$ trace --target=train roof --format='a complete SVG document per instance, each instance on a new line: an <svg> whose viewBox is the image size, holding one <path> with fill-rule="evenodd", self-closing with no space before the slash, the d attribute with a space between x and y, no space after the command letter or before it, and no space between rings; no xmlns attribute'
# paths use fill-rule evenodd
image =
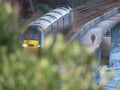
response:
<svg viewBox="0 0 120 90"><path fill-rule="evenodd" d="M43 30L47 29L49 26L60 18L64 16L64 15L68 13L73 9L68 6L64 6L66 7L60 7L53 10L41 17L32 22L29 26L34 25L40 26Z"/></svg>

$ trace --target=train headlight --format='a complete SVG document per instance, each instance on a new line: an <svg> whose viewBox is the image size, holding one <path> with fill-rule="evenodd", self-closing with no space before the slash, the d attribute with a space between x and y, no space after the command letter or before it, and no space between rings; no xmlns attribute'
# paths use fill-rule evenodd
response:
<svg viewBox="0 0 120 90"><path fill-rule="evenodd" d="M21 45L24 47L25 47L29 46L26 44Z"/></svg>

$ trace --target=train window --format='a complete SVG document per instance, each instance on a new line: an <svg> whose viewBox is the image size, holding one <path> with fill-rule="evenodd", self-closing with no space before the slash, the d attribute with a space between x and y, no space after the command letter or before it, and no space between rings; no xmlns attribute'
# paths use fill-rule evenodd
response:
<svg viewBox="0 0 120 90"><path fill-rule="evenodd" d="M24 39L27 40L38 40L39 38L39 34L25 34Z"/></svg>
<svg viewBox="0 0 120 90"><path fill-rule="evenodd" d="M47 14L44 16L48 16L53 19L56 20L56 17L52 15Z"/></svg>

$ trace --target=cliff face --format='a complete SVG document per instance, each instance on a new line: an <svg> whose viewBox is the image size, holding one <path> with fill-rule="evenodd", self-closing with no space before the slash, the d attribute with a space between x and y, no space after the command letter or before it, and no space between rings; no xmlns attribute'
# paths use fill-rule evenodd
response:
<svg viewBox="0 0 120 90"><path fill-rule="evenodd" d="M17 5L18 7L19 5L20 18L28 18L32 16L32 14L35 12L36 6L39 10L41 6L39 5L45 5L49 7L54 8L58 6L59 4L59 0L5 0L2 2L10 2L13 7Z"/></svg>
<svg viewBox="0 0 120 90"><path fill-rule="evenodd" d="M84 4L93 0L88 0L90 1L86 0L3 0L3 2L9 2L13 5L11 6L15 6L17 4L19 7L20 17L23 18L27 18L31 17L34 12L35 12L36 8L40 10L44 10L47 6L47 9L52 8L54 8L65 5L70 5L68 6L74 7L78 6L82 4Z"/></svg>
<svg viewBox="0 0 120 90"><path fill-rule="evenodd" d="M10 2L13 7L18 6L19 6L19 11L21 19L22 18L26 18L31 16L34 11L33 9L34 5L34 4L33 0L5 0L2 2Z"/></svg>

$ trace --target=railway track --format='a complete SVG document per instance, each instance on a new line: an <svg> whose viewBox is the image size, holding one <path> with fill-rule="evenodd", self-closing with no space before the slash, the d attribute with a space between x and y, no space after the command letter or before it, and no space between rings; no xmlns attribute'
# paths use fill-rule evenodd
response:
<svg viewBox="0 0 120 90"><path fill-rule="evenodd" d="M78 30L85 24L91 20L101 15L110 10L111 10L116 7L119 7L120 3L120 0L99 0L94 3L86 4L88 5L78 7L73 10L74 15L74 19L73 28L66 34L66 38L68 39Z"/></svg>

